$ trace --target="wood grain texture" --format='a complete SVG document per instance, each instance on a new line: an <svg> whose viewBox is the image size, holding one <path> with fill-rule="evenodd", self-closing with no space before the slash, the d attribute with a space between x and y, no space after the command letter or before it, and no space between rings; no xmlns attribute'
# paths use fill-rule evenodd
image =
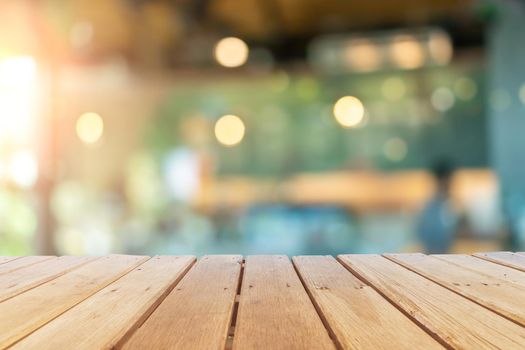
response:
<svg viewBox="0 0 525 350"><path fill-rule="evenodd" d="M196 259L191 256L158 256L147 261L118 280L114 282L17 343L12 349L37 349L41 350L52 349L110 349L116 347L135 329L140 325L171 290Z"/></svg>
<svg viewBox="0 0 525 350"><path fill-rule="evenodd" d="M444 349L441 345L380 295L372 288L362 282L348 271L331 256L302 256L293 258L293 262L314 303L330 329L339 347L346 349L413 349L415 343L422 349Z"/></svg>
<svg viewBox="0 0 525 350"><path fill-rule="evenodd" d="M338 257L346 267L375 288L384 296L403 310L420 325L453 348L474 349L522 349L525 345L525 328L518 325L473 302L403 267L379 255L343 255Z"/></svg>
<svg viewBox="0 0 525 350"><path fill-rule="evenodd" d="M16 342L98 291L122 276L149 258L148 257L138 256L130 256L110 255L90 262L64 275L12 298L0 303L0 348L4 348Z"/></svg>
<svg viewBox="0 0 525 350"><path fill-rule="evenodd" d="M0 256L0 264L1 264L17 259L21 257L16 256Z"/></svg>
<svg viewBox="0 0 525 350"><path fill-rule="evenodd" d="M285 256L249 256L246 260L235 332L233 340L233 349L334 349L334 344L301 283L289 259Z"/></svg>
<svg viewBox="0 0 525 350"><path fill-rule="evenodd" d="M51 259L56 258L53 256L26 256L28 257L23 257L6 262L0 265L0 275L8 273L42 262Z"/></svg>
<svg viewBox="0 0 525 350"><path fill-rule="evenodd" d="M242 257L237 255L211 255L204 257L198 261L159 306L122 347L126 349L224 349L230 324L237 287L240 276Z"/></svg>
<svg viewBox="0 0 525 350"><path fill-rule="evenodd" d="M525 287L511 283L508 283L504 280L489 276L483 273L472 271L433 257L418 253L419 254L385 254L386 257L427 278L490 309L525 326Z"/></svg>
<svg viewBox="0 0 525 350"><path fill-rule="evenodd" d="M481 273L491 277L503 280L507 282L515 283L525 287L525 273L512 268L511 268L485 260L474 257L474 256L458 254L443 254L441 255L432 255L432 256L441 260L446 261L460 267Z"/></svg>
<svg viewBox="0 0 525 350"><path fill-rule="evenodd" d="M0 302L10 298L39 285L49 281L74 269L81 266L86 263L97 258L94 257L84 257L65 256L51 259L38 264L32 265L26 268L17 270L7 274L0 275Z"/></svg>
<svg viewBox="0 0 525 350"><path fill-rule="evenodd" d="M513 268L525 272L525 255L509 252L495 252L491 253L477 253L473 255L475 256L492 262Z"/></svg>

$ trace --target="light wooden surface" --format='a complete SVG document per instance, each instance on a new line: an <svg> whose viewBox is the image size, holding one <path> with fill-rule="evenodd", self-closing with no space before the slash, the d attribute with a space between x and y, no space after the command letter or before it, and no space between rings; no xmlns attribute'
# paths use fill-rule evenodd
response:
<svg viewBox="0 0 525 350"><path fill-rule="evenodd" d="M18 270L19 269L36 264L37 264L50 259L56 258L52 256L28 256L6 261L5 263L0 264L0 275Z"/></svg>
<svg viewBox="0 0 525 350"><path fill-rule="evenodd" d="M12 348L57 349L88 349L111 348L115 346L129 333L144 320L171 290L193 261L193 257L156 257L147 261L110 285L101 290L89 298L39 329L18 343Z"/></svg>
<svg viewBox="0 0 525 350"><path fill-rule="evenodd" d="M492 310L520 324L525 326L525 298L516 298L517 295L525 295L525 287L496 277L487 275L482 272L474 271L467 269L433 257L422 254L391 254L386 257L427 278Z"/></svg>
<svg viewBox="0 0 525 350"><path fill-rule="evenodd" d="M487 275L491 278L493 277L525 286L525 273L523 273L514 269L510 269L504 266L471 256L458 254L450 254L448 255L433 255L437 258L452 263L457 267L461 267Z"/></svg>
<svg viewBox="0 0 525 350"><path fill-rule="evenodd" d="M236 255L232 256L207 256L203 257L172 292L149 318L125 344L123 348L130 349L224 349L231 320L241 271L242 257Z"/></svg>
<svg viewBox="0 0 525 350"><path fill-rule="evenodd" d="M93 257L82 257L64 256L62 257L50 259L38 264L32 265L24 269L20 269L8 274L0 275L0 301L5 300L32 288L51 280L72 270L94 259Z"/></svg>
<svg viewBox="0 0 525 350"><path fill-rule="evenodd" d="M0 264L2 264L12 260L18 259L20 257L14 256L0 256Z"/></svg>
<svg viewBox="0 0 525 350"><path fill-rule="evenodd" d="M53 280L0 303L0 348L10 345L23 338L95 293L121 277L146 259L145 257L129 256L109 256L98 259Z"/></svg>
<svg viewBox="0 0 525 350"><path fill-rule="evenodd" d="M525 349L525 257L523 253L497 252L468 255L441 255L403 254L322 256L301 256L290 259L285 256L210 255L197 259L191 256L161 256L153 257L117 255L98 257L0 257L0 349L228 349Z"/></svg>
<svg viewBox="0 0 525 350"><path fill-rule="evenodd" d="M495 252L493 253L479 253L475 254L475 256L503 265L517 269L525 272L525 256L523 253L501 252Z"/></svg>
<svg viewBox="0 0 525 350"><path fill-rule="evenodd" d="M284 256L250 256L246 258L243 282L241 289L238 314L233 344L233 349L333 349L334 345L330 338L328 333L302 285L288 257Z"/></svg>
<svg viewBox="0 0 525 350"><path fill-rule="evenodd" d="M407 349L407 344L416 343L425 349L442 349L442 346L429 335L406 317L372 288L350 273L331 256L303 256L292 259L308 291L332 334L334 339L339 347L346 348L383 349Z"/></svg>
<svg viewBox="0 0 525 350"><path fill-rule="evenodd" d="M520 326L457 294L379 255L345 255L340 257L343 264L373 286L381 293L416 322L435 335L443 342L454 348L465 349L517 349L525 345L525 328Z"/></svg>

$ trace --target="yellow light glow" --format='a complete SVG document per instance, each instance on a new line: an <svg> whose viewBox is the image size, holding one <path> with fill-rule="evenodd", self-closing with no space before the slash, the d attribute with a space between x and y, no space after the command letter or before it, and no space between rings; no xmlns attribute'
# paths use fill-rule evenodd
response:
<svg viewBox="0 0 525 350"><path fill-rule="evenodd" d="M338 123L347 128L351 128L356 127L363 121L365 112L364 107L361 101L357 98L353 96L346 96L339 99L335 104L333 110L334 115Z"/></svg>
<svg viewBox="0 0 525 350"><path fill-rule="evenodd" d="M37 67L36 62L32 56L13 56L0 59L0 143L26 144L32 139L32 135L34 124L34 116L36 107Z"/></svg>
<svg viewBox="0 0 525 350"><path fill-rule="evenodd" d="M35 183L37 179L38 175L38 167L36 159L33 153L26 150L16 152L12 155L9 166L9 175L11 179L14 183L20 187L24 188L28 188L32 187Z"/></svg>
<svg viewBox="0 0 525 350"><path fill-rule="evenodd" d="M383 83L381 87L382 92L385 98L390 101L397 101L401 99L405 96L406 90L406 86L404 82L401 78L397 77L393 77L386 79Z"/></svg>
<svg viewBox="0 0 525 350"><path fill-rule="evenodd" d="M420 43L413 37L409 35L402 35L395 38L392 43L390 49L390 53L392 61L399 67L403 69L413 69L421 67L423 64L425 59L425 55Z"/></svg>
<svg viewBox="0 0 525 350"><path fill-rule="evenodd" d="M89 112L81 115L78 119L76 123L76 129L77 135L82 142L90 144L97 142L103 134L104 128L104 124L103 120L99 114Z"/></svg>
<svg viewBox="0 0 525 350"><path fill-rule="evenodd" d="M234 37L228 37L220 40L215 47L215 58L220 65L231 68L236 67L242 66L247 61L249 53L249 49L246 43L242 40L238 38Z"/></svg>
<svg viewBox="0 0 525 350"><path fill-rule="evenodd" d="M7 84L9 87L18 86L27 86L28 83L31 83L35 80L37 67L36 62L32 56L16 56L14 57L10 57L0 60L0 86L5 87Z"/></svg>
<svg viewBox="0 0 525 350"><path fill-rule="evenodd" d="M233 146L241 142L244 136L245 132L245 126L242 120L238 116L232 115L224 115L216 122L214 131L217 139L220 143L226 146Z"/></svg>
<svg viewBox="0 0 525 350"><path fill-rule="evenodd" d="M453 50L451 42L449 37L444 31L438 30L440 31L435 31L430 34L428 45L430 54L434 62L440 65L444 65L449 63L451 59L453 54Z"/></svg>
<svg viewBox="0 0 525 350"><path fill-rule="evenodd" d="M375 70L379 68L382 62L381 55L376 45L372 42L368 40L362 39L364 40L355 40L346 51L345 54L347 61L351 64L352 68L358 71L367 72Z"/></svg>

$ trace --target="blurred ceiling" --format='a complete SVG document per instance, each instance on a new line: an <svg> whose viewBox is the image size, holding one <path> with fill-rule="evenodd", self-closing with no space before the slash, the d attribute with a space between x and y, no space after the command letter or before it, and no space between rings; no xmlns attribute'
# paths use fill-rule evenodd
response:
<svg viewBox="0 0 525 350"><path fill-rule="evenodd" d="M239 36L251 44L268 48L279 61L304 57L308 42L314 37L322 34L376 30L436 25L445 28L453 37L455 46L481 46L483 41L484 23L479 9L480 3L474 0L244 0L45 0L38 1L18 0L0 2L0 51L29 51L28 47L47 54L54 53L59 57L78 60L93 60L107 55L120 54L130 59L155 65L191 61L195 53L225 35Z"/></svg>

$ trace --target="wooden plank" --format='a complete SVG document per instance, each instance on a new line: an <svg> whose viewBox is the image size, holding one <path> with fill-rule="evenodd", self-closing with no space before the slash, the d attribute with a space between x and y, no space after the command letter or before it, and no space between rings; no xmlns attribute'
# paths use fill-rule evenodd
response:
<svg viewBox="0 0 525 350"><path fill-rule="evenodd" d="M0 302L10 298L64 274L86 263L97 258L94 257L85 257L64 256L55 258L21 269L15 271L8 274L0 275Z"/></svg>
<svg viewBox="0 0 525 350"><path fill-rule="evenodd" d="M171 290L193 263L195 258L191 256L154 257L76 306L66 312L14 345L11 349L109 349L118 347L151 313Z"/></svg>
<svg viewBox="0 0 525 350"><path fill-rule="evenodd" d="M28 256L26 257L22 257L18 259L14 259L5 263L0 265L0 275L15 271L19 269L24 268L56 257L52 256Z"/></svg>
<svg viewBox="0 0 525 350"><path fill-rule="evenodd" d="M246 260L235 331L233 341L233 349L334 349L334 344L301 283L289 259L285 256L249 256Z"/></svg>
<svg viewBox="0 0 525 350"><path fill-rule="evenodd" d="M338 257L346 267L361 278L366 281L419 324L452 348L475 349L519 349L525 347L525 329L517 324L504 318L481 306L379 255L343 255Z"/></svg>
<svg viewBox="0 0 525 350"><path fill-rule="evenodd" d="M199 260L180 282L151 315L123 346L124 349L224 349L232 315L235 297L240 276L242 257L237 255L206 256Z"/></svg>
<svg viewBox="0 0 525 350"><path fill-rule="evenodd" d="M489 276L501 279L507 282L515 283L525 287L525 273L502 265L468 255L458 254L444 254L442 255L431 255L437 258L467 269L483 273Z"/></svg>
<svg viewBox="0 0 525 350"><path fill-rule="evenodd" d="M525 256L523 255L510 252L494 252L490 253L475 253L474 256L493 262L499 264L513 268L525 272Z"/></svg>
<svg viewBox="0 0 525 350"><path fill-rule="evenodd" d="M444 349L441 345L380 295L372 288L362 282L348 271L331 256L302 256L293 258L293 262L315 305L331 331L334 339L341 349L413 349L413 344L417 344L420 349Z"/></svg>
<svg viewBox="0 0 525 350"><path fill-rule="evenodd" d="M427 278L492 310L525 326L525 287L511 283L508 283L504 280L478 272L466 269L456 265L437 259L433 257L418 253L419 254L385 254L386 257Z"/></svg>
<svg viewBox="0 0 525 350"><path fill-rule="evenodd" d="M1 264L17 259L21 257L16 256L0 256L0 264Z"/></svg>
<svg viewBox="0 0 525 350"><path fill-rule="evenodd" d="M83 266L55 279L1 303L0 305L0 348L6 347L23 338L28 334L34 331L122 276L149 258L148 257L138 256L130 256L110 255L90 262Z"/></svg>

